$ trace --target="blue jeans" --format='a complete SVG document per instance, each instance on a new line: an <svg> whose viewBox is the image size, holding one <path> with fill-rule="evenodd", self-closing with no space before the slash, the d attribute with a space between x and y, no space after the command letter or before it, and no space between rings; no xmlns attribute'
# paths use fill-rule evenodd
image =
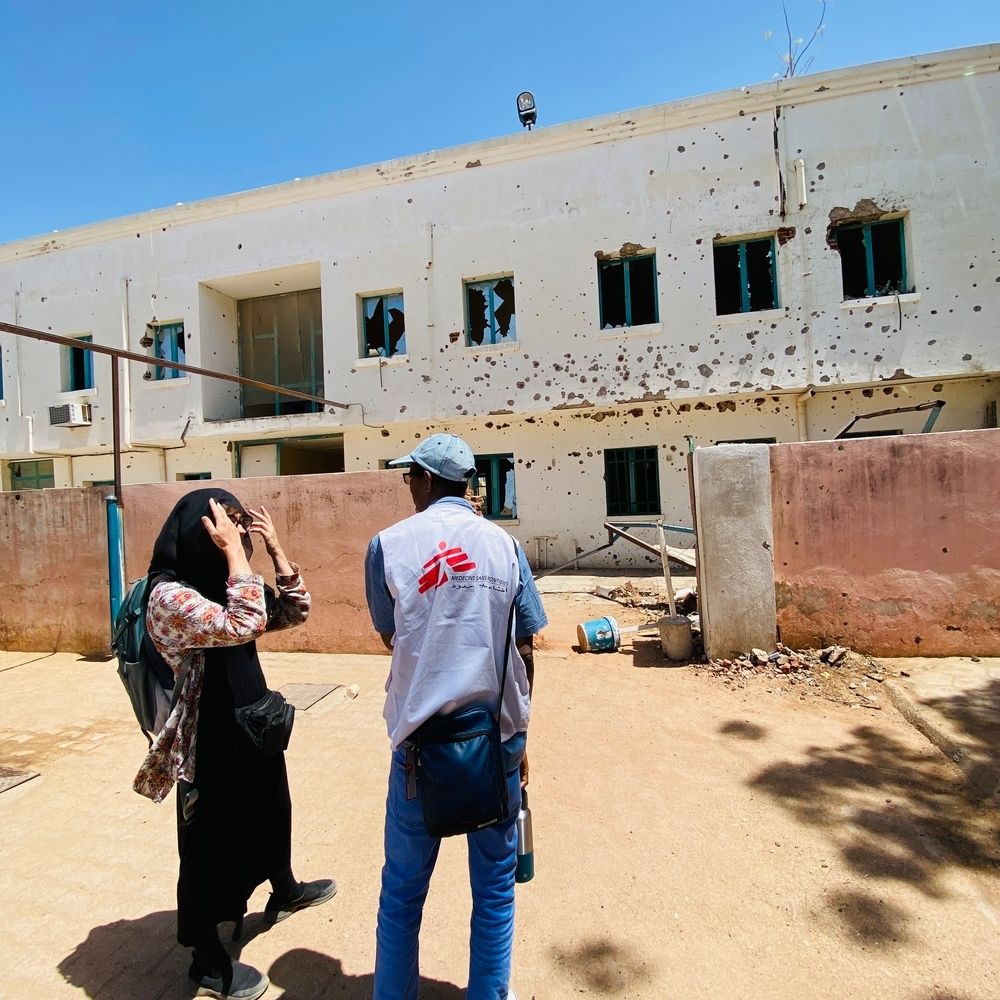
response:
<svg viewBox="0 0 1000 1000"><path fill-rule="evenodd" d="M384 840L385 852L377 926L377 942L373 1000L417 1000L419 992L418 941L423 906L441 842L425 832L420 799L406 799L406 753L399 749L393 753L389 777ZM517 734L503 745L513 816L506 822L467 835L473 906L471 925L468 1000L507 1000L513 938L516 853L516 814L521 800L519 770L526 743L526 734Z"/></svg>

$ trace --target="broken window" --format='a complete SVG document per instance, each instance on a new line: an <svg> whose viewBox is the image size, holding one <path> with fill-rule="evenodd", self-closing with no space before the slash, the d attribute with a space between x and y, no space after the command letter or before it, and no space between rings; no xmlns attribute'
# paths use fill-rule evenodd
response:
<svg viewBox="0 0 1000 1000"><path fill-rule="evenodd" d="M186 358L185 351L184 326L182 322L166 324L152 324L153 340L153 356L158 359L162 359L178 363L184 363ZM162 366L154 366L153 373L153 379L158 380L177 378L186 375L182 371Z"/></svg>
<svg viewBox="0 0 1000 1000"><path fill-rule="evenodd" d="M599 261L600 329L636 326L658 322L658 309L655 253L629 258Z"/></svg>
<svg viewBox="0 0 1000 1000"><path fill-rule="evenodd" d="M54 488L54 464L52 460L37 460L31 461L14 462L9 464L10 489L15 491Z"/></svg>
<svg viewBox="0 0 1000 1000"><path fill-rule="evenodd" d="M607 503L607 512L609 516L623 515L660 514L660 503L657 446L633 448L606 449L604 454Z"/></svg>
<svg viewBox="0 0 1000 1000"><path fill-rule="evenodd" d="M512 454L498 454L494 455L475 456L476 473L471 482L472 492L483 498L483 516L492 519L513 519L517 517L517 507L514 466L514 458Z"/></svg>
<svg viewBox="0 0 1000 1000"><path fill-rule="evenodd" d="M94 388L92 357L92 351L83 348L73 347L63 347L63 391L79 391ZM79 342L88 344L92 343L93 337L89 334L73 338Z"/></svg>
<svg viewBox="0 0 1000 1000"><path fill-rule="evenodd" d="M903 218L884 221L838 226L834 232L842 266L843 294L846 300L890 295L907 291L905 248Z"/></svg>
<svg viewBox="0 0 1000 1000"><path fill-rule="evenodd" d="M471 346L480 346L484 344L508 343L516 341L516 325L513 281L511 275L486 281L467 282L465 286L466 294L466 323L467 343Z"/></svg>
<svg viewBox="0 0 1000 1000"><path fill-rule="evenodd" d="M713 248L717 315L722 315L779 308L775 240L771 236L757 239L716 242Z"/></svg>
<svg viewBox="0 0 1000 1000"><path fill-rule="evenodd" d="M362 357L388 357L406 353L404 298L402 292L362 298L363 351Z"/></svg>
<svg viewBox="0 0 1000 1000"><path fill-rule="evenodd" d="M323 395L323 345L320 289L301 291L241 300L237 305L240 374L253 379L315 395ZM317 412L320 404L282 396L255 387L241 386L242 414L244 418Z"/></svg>

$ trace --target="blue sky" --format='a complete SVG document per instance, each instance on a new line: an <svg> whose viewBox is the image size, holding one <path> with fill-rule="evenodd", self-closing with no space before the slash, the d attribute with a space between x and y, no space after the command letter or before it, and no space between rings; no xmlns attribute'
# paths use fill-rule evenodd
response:
<svg viewBox="0 0 1000 1000"><path fill-rule="evenodd" d="M781 68L763 33L783 31L780 0L647 0L501 3L314 0L155 0L0 0L0 242L98 220L517 131L514 97L523 88L535 92L542 126L768 80ZM1000 5L994 0L829 0L824 34L815 45L812 72L1000 39ZM795 33L809 35L820 11L816 0L787 0Z"/></svg>

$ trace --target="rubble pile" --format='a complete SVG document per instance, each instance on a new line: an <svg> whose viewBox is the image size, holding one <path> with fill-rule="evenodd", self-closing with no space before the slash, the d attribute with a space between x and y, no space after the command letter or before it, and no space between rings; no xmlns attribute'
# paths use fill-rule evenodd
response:
<svg viewBox="0 0 1000 1000"><path fill-rule="evenodd" d="M747 678L754 676L782 677L787 675L792 682L816 683L812 672L824 666L834 667L844 662L849 651L841 646L831 646L819 651L796 651L778 642L775 652L769 653L762 649L755 648L748 653L731 659L723 658L708 661L708 671L715 675L726 674Z"/></svg>

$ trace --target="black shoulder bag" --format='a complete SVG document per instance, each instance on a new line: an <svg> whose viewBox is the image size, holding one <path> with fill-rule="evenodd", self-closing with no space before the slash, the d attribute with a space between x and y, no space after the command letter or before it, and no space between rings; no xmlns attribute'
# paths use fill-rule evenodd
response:
<svg viewBox="0 0 1000 1000"><path fill-rule="evenodd" d="M503 671L496 707L482 703L469 704L448 715L437 714L424 722L409 738L407 773L409 798L411 776L415 778L415 790L421 801L425 826L430 837L446 837L473 832L509 819L511 814L501 740L500 719L509 660L514 611L513 596L507 626Z"/></svg>

